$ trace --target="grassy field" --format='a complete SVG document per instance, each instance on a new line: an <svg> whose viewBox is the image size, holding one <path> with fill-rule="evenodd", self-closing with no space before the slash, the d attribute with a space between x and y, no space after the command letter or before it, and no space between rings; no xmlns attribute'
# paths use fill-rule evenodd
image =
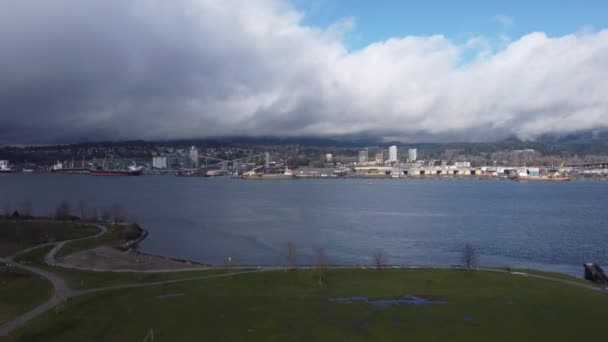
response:
<svg viewBox="0 0 608 342"><path fill-rule="evenodd" d="M0 266L0 323L3 323L32 308L48 299L52 292L52 284L45 279L18 269Z"/></svg>
<svg viewBox="0 0 608 342"><path fill-rule="evenodd" d="M213 274L217 274L229 272L233 272L233 269L215 269L200 271L191 271L164 273L148 273L126 272L104 272L82 271L58 267L53 267L49 266L44 263L44 257L54 246L45 246L19 255L16 259L17 262L24 263L56 273L66 280L69 286L74 289L85 289L127 284L153 282L174 279L182 279Z"/></svg>
<svg viewBox="0 0 608 342"><path fill-rule="evenodd" d="M108 232L100 237L70 242L66 243L62 249L58 251L56 257L62 257L82 250L91 249L103 245L114 246L118 245L124 241L123 237L125 230L130 227L123 225L108 225Z"/></svg>
<svg viewBox="0 0 608 342"><path fill-rule="evenodd" d="M19 220L14 220L0 219L0 256L8 256L20 250L43 243L53 241L58 241L88 236L95 234L98 230L97 228L89 225L69 222L51 221Z"/></svg>
<svg viewBox="0 0 608 342"><path fill-rule="evenodd" d="M9 337L8 341L142 341L150 329L154 329L155 341L469 341L565 341L595 339L603 335L608 294L537 279L498 273L451 270L404 270L390 269L380 270L332 270L321 283L317 271L264 272L145 288L113 291L86 296L67 302L59 313L49 311ZM367 296L371 299L393 299L408 294L444 301L443 304L420 305L408 304L380 307L360 302L346 303L328 301L329 297Z"/></svg>

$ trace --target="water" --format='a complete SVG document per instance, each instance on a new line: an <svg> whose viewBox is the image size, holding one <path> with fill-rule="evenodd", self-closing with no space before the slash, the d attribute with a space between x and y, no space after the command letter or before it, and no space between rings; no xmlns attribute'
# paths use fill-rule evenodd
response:
<svg viewBox="0 0 608 342"><path fill-rule="evenodd" d="M314 263L314 248L323 247L332 264L371 264L374 249L380 248L386 253L389 263L416 265L460 265L463 247L469 241L477 248L480 265L524 267L582 275L582 262L591 261L608 264L608 182L521 183L508 181L448 180L291 180L259 181L222 178L185 178L166 176L126 177L94 177L86 175L26 174L0 175L0 211L7 199L14 205L30 198L38 215L51 213L59 201L68 199L76 210L81 199L90 208L120 204L151 233L139 248L145 252L189 259L214 264L241 263L256 265L285 265L286 241L293 241L297 248L297 264Z"/></svg>
<svg viewBox="0 0 608 342"><path fill-rule="evenodd" d="M332 302L350 304L356 302L360 302L364 303L369 304L376 307L385 308L397 305L405 304L409 304L417 306L421 306L437 304L445 304L448 302L441 300L437 300L410 295L406 294L400 298L392 299L377 299L371 300L364 296L354 296L342 298L330 297L328 299L329 302Z"/></svg>

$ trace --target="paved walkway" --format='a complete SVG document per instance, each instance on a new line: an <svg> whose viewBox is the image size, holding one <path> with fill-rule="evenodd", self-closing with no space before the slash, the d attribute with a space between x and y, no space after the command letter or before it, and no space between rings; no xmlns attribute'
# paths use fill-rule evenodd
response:
<svg viewBox="0 0 608 342"><path fill-rule="evenodd" d="M42 244L19 252L6 258L0 258L0 262L23 269L30 272L45 278L52 283L54 291L50 298L44 303L22 314L11 321L5 323L0 326L0 336L5 336L22 326L34 318L44 313L70 298L104 291L133 288L162 285L197 280L226 277L255 272L259 270L248 270L219 274L205 275L194 277L172 280L134 284L128 284L82 290L75 290L71 289L64 279L54 273L35 267L13 262L14 258L22 254L35 249L55 244L55 247L44 256L45 263L51 266L60 266L64 264L55 261L55 254L68 242L96 238L106 233L108 229L102 225L96 225L100 230L97 234L88 237L82 238ZM175 272L176 270L156 270L155 273L170 272ZM196 268L196 270L208 270L211 268ZM83 269L86 271L96 271L93 269ZM187 271L187 269L182 269L177 271ZM128 269L122 272L130 272Z"/></svg>

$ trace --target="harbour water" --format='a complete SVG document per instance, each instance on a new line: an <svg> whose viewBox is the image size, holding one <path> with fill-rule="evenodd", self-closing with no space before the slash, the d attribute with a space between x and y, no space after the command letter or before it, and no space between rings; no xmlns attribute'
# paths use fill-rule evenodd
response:
<svg viewBox="0 0 608 342"><path fill-rule="evenodd" d="M95 177L83 175L37 174L0 174L0 205L10 201L13 207L30 199L37 215L49 214L61 200L69 200L76 213L80 200L90 209L119 204L151 233L139 248L149 253L195 260L216 265L229 263L256 265L281 265L285 263L285 245L290 240L297 246L297 264L313 264L315 247L323 247L332 264L371 265L374 249L383 249L390 264L427 265L460 265L463 246L470 241L478 252L480 265L532 268L581 276L583 261L608 264L608 181L577 181L558 183L524 183L490 180L356 180L282 180L254 181L226 178L197 178L162 176L126 177Z"/></svg>

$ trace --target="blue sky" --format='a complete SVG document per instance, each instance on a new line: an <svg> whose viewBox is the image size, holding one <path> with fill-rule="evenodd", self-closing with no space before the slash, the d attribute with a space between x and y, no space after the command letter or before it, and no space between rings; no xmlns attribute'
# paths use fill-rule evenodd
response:
<svg viewBox="0 0 608 342"><path fill-rule="evenodd" d="M354 18L355 28L346 38L346 43L351 50L355 50L374 42L385 40L392 37L401 37L409 35L424 35L442 34L456 42L464 41L473 36L483 36L489 39L497 39L501 36L507 36L513 40L531 32L540 31L552 36L559 36L580 31L584 29L599 30L605 28L608 16L608 1L591 0L569 1L550 0L532 1L515 0L503 1L488 1L474 0L452 1L431 0L421 1L377 0L290 0L296 7L305 14L304 24L321 27L327 27L343 18Z"/></svg>

